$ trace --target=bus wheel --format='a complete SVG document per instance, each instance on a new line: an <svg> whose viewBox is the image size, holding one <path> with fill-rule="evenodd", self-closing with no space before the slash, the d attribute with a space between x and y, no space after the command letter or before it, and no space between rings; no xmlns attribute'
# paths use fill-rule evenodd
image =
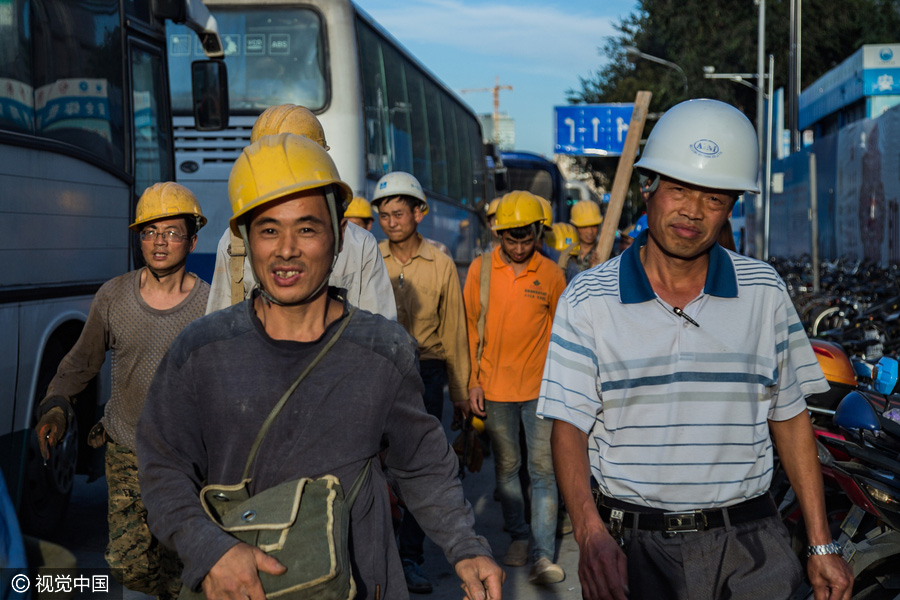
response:
<svg viewBox="0 0 900 600"><path fill-rule="evenodd" d="M42 538L51 538L54 532L58 530L65 516L73 487L77 457L78 426L76 420L58 444L50 449L50 455L45 464L41 455L36 433L32 430L29 436L24 487L20 515L22 526L27 533Z"/></svg>
<svg viewBox="0 0 900 600"><path fill-rule="evenodd" d="M25 468L22 496L19 513L21 525L25 532L39 538L52 538L64 519L73 487L77 463L79 427L77 418L73 420L64 437L52 448L46 464L41 455L36 433L33 427L29 432L24 464ZM60 337L54 336L49 341L42 360L38 378L38 384L35 402L39 402L43 397L60 361L67 354L70 344L66 344Z"/></svg>

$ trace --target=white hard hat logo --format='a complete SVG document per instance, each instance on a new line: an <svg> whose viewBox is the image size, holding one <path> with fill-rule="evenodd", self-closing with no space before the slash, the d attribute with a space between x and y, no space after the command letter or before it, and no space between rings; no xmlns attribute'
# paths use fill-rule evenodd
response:
<svg viewBox="0 0 900 600"><path fill-rule="evenodd" d="M716 157L720 155L721 151L717 143L707 139L703 139L695 141L691 146L692 151L696 154L707 157Z"/></svg>

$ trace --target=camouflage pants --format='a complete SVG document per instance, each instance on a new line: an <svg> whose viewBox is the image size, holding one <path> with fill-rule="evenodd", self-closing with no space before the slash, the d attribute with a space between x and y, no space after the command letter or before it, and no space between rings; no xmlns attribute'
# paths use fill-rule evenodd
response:
<svg viewBox="0 0 900 600"><path fill-rule="evenodd" d="M151 534L147 524L147 513L140 495L136 454L110 440L107 445L106 456L106 474L109 491L108 512L109 538L105 557L116 578L128 589L156 596L164 600L177 598L181 586L180 575L183 568L176 553L163 545Z"/></svg>

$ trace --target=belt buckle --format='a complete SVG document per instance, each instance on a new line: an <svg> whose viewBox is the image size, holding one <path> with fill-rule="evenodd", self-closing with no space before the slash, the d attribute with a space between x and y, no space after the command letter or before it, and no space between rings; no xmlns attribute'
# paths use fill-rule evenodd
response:
<svg viewBox="0 0 900 600"><path fill-rule="evenodd" d="M696 532L706 529L707 525L706 517L701 510L678 513L671 512L663 514L666 533L679 533Z"/></svg>

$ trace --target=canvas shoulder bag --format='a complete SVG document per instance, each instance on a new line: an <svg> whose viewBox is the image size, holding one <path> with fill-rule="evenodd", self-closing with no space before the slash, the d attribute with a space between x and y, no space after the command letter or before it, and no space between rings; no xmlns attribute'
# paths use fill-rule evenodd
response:
<svg viewBox="0 0 900 600"><path fill-rule="evenodd" d="M351 572L348 544L350 510L370 468L371 460L367 461L346 496L338 478L332 475L288 481L251 496L249 492L250 471L263 438L292 393L338 340L357 309L351 306L350 313L325 346L294 382L272 410L258 433L247 460L241 483L231 485L207 485L200 492L200 502L208 516L225 531L241 541L258 547L278 560L288 568L282 575L258 574L267 598L289 600L348 600L356 597L356 585ZM178 600L202 599L204 595L183 586Z"/></svg>

